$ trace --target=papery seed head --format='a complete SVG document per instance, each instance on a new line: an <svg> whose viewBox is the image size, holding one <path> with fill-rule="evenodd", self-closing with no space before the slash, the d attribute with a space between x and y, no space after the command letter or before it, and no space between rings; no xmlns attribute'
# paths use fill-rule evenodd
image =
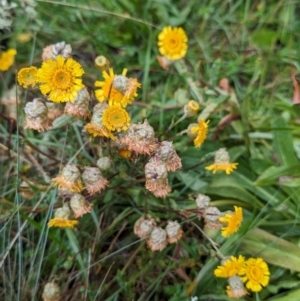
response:
<svg viewBox="0 0 300 301"><path fill-rule="evenodd" d="M167 232L163 229L160 227L155 227L151 233L150 237L147 241L147 244L149 248L153 251L162 251L167 245Z"/></svg>
<svg viewBox="0 0 300 301"><path fill-rule="evenodd" d="M80 177L80 172L78 168L74 165L68 164L70 165L67 165L63 168L61 173L62 177L66 179L67 181L72 182L77 181Z"/></svg>
<svg viewBox="0 0 300 301"><path fill-rule="evenodd" d="M210 199L211 198L206 195L199 193L197 196L196 201L195 199L196 204L199 209L204 209L208 207L209 207Z"/></svg>
<svg viewBox="0 0 300 301"><path fill-rule="evenodd" d="M42 297L44 301L57 301L61 300L61 292L60 288L57 283L51 282L49 283L47 283L44 287L43 293Z"/></svg>

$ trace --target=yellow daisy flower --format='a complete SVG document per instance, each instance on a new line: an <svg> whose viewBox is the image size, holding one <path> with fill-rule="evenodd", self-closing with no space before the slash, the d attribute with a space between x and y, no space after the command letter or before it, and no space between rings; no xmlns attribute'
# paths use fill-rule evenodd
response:
<svg viewBox="0 0 300 301"><path fill-rule="evenodd" d="M50 100L57 103L62 102L73 102L77 95L79 90L83 88L82 80L80 77L84 74L84 70L82 68L80 64L71 58L65 58L61 56L58 56L54 59L50 59L43 62L42 67L38 70L37 75L38 81L40 84L40 89L43 94L48 96Z"/></svg>
<svg viewBox="0 0 300 301"><path fill-rule="evenodd" d="M269 281L270 274L267 263L261 258L250 258L245 262L244 267L241 271L241 275L245 275L242 279L243 282L247 282L246 287L254 292L258 292L262 290L262 288L268 285Z"/></svg>
<svg viewBox="0 0 300 301"><path fill-rule="evenodd" d="M52 218L48 223L48 227L53 227L68 228L72 228L79 223L78 222L77 220L72 220L61 218Z"/></svg>
<svg viewBox="0 0 300 301"><path fill-rule="evenodd" d="M236 232L237 232L241 224L243 219L243 215L242 208L240 207L234 206L235 212L235 213L226 214L225 216L219 218L219 222L220 221L223 223L227 224L227 226L222 228L222 236L227 237Z"/></svg>
<svg viewBox="0 0 300 301"><path fill-rule="evenodd" d="M198 124L191 124L188 129L188 134L193 140L194 138L194 143L195 147L200 147L203 143L207 136L208 125L210 121L205 122L205 120L204 119L200 119Z"/></svg>
<svg viewBox="0 0 300 301"><path fill-rule="evenodd" d="M122 130L126 130L129 128L130 122L130 118L126 110L117 105L115 105L107 108L104 112L102 118L103 125L110 131L116 131L120 132Z"/></svg>
<svg viewBox="0 0 300 301"><path fill-rule="evenodd" d="M204 168L207 170L213 170L213 173L216 173L216 171L224 171L227 173L225 174L230 174L233 170L237 168L238 163L230 163L230 158L228 153L225 148L222 148L215 152L215 163Z"/></svg>
<svg viewBox="0 0 300 301"><path fill-rule="evenodd" d="M188 39L185 32L181 27L177 27L173 28L170 26L168 26L163 28L162 32L158 35L158 42L159 52L168 59L171 60L176 60L180 59L185 56L188 47L187 44Z"/></svg>
<svg viewBox="0 0 300 301"><path fill-rule="evenodd" d="M0 54L0 71L6 71L13 65L15 56L16 54L17 53L15 49L9 49L6 51L2 51Z"/></svg>
<svg viewBox="0 0 300 301"><path fill-rule="evenodd" d="M225 259L221 266L218 266L217 269L214 270L214 274L216 277L227 278L240 274L241 271L244 265L245 260L244 256L240 255L239 256L238 258L232 256L229 258Z"/></svg>
<svg viewBox="0 0 300 301"><path fill-rule="evenodd" d="M96 81L95 84L96 87L102 88L95 90L95 95L99 102L108 101L108 105L119 105L125 108L129 104L131 104L134 98L138 95L136 91L142 85L134 78L126 78L127 69L124 69L121 75L115 75L113 70L111 67L108 74L106 71L101 72L104 78L104 81Z"/></svg>
<svg viewBox="0 0 300 301"><path fill-rule="evenodd" d="M17 77L19 84L25 88L32 87L33 87L36 85L37 81L37 77L36 77L38 69L38 68L37 68L33 66L26 68L22 68L18 73Z"/></svg>

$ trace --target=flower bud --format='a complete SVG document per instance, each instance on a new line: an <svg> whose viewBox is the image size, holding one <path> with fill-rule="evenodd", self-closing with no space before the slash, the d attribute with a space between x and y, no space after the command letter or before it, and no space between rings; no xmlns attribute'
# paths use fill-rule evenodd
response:
<svg viewBox="0 0 300 301"><path fill-rule="evenodd" d="M105 57L101 55L96 57L94 63L95 61L95 65L97 69L101 71L105 71L109 69L110 65L110 64L109 60Z"/></svg>
<svg viewBox="0 0 300 301"><path fill-rule="evenodd" d="M111 159L108 157L102 157L97 160L97 165L101 171L106 171L110 169L111 167Z"/></svg>
<svg viewBox="0 0 300 301"><path fill-rule="evenodd" d="M200 108L199 104L195 101L194 100L190 100L184 107L184 113L186 117L191 117L195 115L196 115Z"/></svg>

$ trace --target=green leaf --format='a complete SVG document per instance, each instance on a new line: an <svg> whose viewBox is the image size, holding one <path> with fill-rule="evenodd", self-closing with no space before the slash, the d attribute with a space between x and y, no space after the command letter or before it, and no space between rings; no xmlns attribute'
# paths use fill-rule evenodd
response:
<svg viewBox="0 0 300 301"><path fill-rule="evenodd" d="M300 289L299 289L292 291L287 294L284 296L283 296L276 298L272 298L272 301L299 301Z"/></svg>
<svg viewBox="0 0 300 301"><path fill-rule="evenodd" d="M183 182L186 186L195 191L199 191L208 185L207 184L207 183L199 179L199 174L193 171L183 172L184 171L179 171L175 174L177 178L177 179Z"/></svg>
<svg viewBox="0 0 300 301"><path fill-rule="evenodd" d="M299 176L300 174L300 164L297 164L293 166L282 166L276 167L278 166L272 166L265 170L259 177L255 182L255 185L262 186L268 185L272 185L276 183L279 177L284 176Z"/></svg>
<svg viewBox="0 0 300 301"><path fill-rule="evenodd" d="M293 145L293 138L290 130L286 122L282 117L278 117L272 122L273 136L274 134L273 142L273 146L277 154L282 165L290 166L298 164L297 163L297 157L296 157Z"/></svg>
<svg viewBox="0 0 300 301"><path fill-rule="evenodd" d="M241 249L245 252L249 253L253 256L262 258L267 262L274 265L300 272L300 248L294 244L287 241L258 228L254 228L247 233L244 237L241 244Z"/></svg>

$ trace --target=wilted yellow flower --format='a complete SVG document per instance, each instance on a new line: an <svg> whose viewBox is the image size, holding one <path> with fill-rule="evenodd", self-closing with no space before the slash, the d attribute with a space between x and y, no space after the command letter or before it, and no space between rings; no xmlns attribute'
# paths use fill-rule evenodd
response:
<svg viewBox="0 0 300 301"><path fill-rule="evenodd" d="M69 164L64 167L63 168L60 174L56 177L51 180L57 185L59 189L63 188L67 188L68 189L72 192L80 192L84 189L83 188L82 182L80 178L80 172L78 168L74 165Z"/></svg>
<svg viewBox="0 0 300 301"><path fill-rule="evenodd" d="M205 168L207 170L213 170L213 173L216 173L216 171L224 171L227 173L225 174L230 174L233 170L237 168L238 163L230 163L230 159L229 154L224 147L215 152L215 160L214 164L210 165Z"/></svg>
<svg viewBox="0 0 300 301"><path fill-rule="evenodd" d="M33 66L26 68L22 68L18 73L17 79L18 79L19 84L25 88L32 87L33 87L36 85L37 81L37 77L36 77L38 69L38 68L37 68Z"/></svg>
<svg viewBox="0 0 300 301"><path fill-rule="evenodd" d="M229 258L224 259L221 266L218 266L217 269L214 270L214 274L216 277L227 278L237 275L240 275L241 272L245 262L245 260L244 256L240 255L239 256L238 258L232 256Z"/></svg>
<svg viewBox="0 0 300 301"><path fill-rule="evenodd" d="M73 228L79 222L76 220L70 220L69 217L71 213L71 211L68 205L67 204L63 204L65 205L61 208L58 208L55 212L54 218L49 221L48 223L48 227L52 227L69 228Z"/></svg>
<svg viewBox="0 0 300 301"><path fill-rule="evenodd" d="M180 59L185 56L188 47L187 44L188 39L185 32L182 28L178 27L173 28L170 26L168 26L163 28L162 32L158 35L158 40L159 52L166 57L171 60L175 60Z"/></svg>
<svg viewBox="0 0 300 301"><path fill-rule="evenodd" d="M261 258L249 258L245 263L243 269L242 268L240 275L246 275L242 277L242 281L246 283L246 287L254 292L258 292L262 290L262 288L268 285L269 281L270 274L267 263Z"/></svg>
<svg viewBox="0 0 300 301"><path fill-rule="evenodd" d="M191 124L188 129L188 135L194 139L194 143L195 147L200 147L206 138L209 121L205 122L205 120L201 118L198 124Z"/></svg>
<svg viewBox="0 0 300 301"><path fill-rule="evenodd" d="M237 232L241 224L243 219L243 215L242 208L240 207L234 206L236 212L227 214L224 216L219 218L219 220L223 223L227 224L225 228L224 226L222 229L222 236L227 237L236 232Z"/></svg>
<svg viewBox="0 0 300 301"><path fill-rule="evenodd" d="M114 106L109 106L104 112L102 116L103 125L110 131L116 131L120 132L122 130L126 130L129 128L130 122L130 118L126 110L121 107L117 105L112 105Z"/></svg>
<svg viewBox="0 0 300 301"><path fill-rule="evenodd" d="M95 90L95 96L100 102L107 101L109 105L117 105L121 106L125 108L128 104L132 103L133 99L138 95L136 91L142 85L134 78L126 78L127 69L124 69L121 75L115 75L113 70L111 67L108 74L106 71L101 72L104 78L104 81L96 81L95 84L96 87L102 88Z"/></svg>
<svg viewBox="0 0 300 301"><path fill-rule="evenodd" d="M11 67L14 62L14 60L16 53L17 53L15 49L9 49L6 51L2 51L0 54L0 71L6 71Z"/></svg>
<svg viewBox="0 0 300 301"><path fill-rule="evenodd" d="M56 102L73 102L77 96L80 89L84 87L81 77L84 72L80 64L71 58L65 58L61 56L58 56L54 59L50 59L43 62L42 67L38 70L37 74L37 78L40 85L40 89L43 94L48 96L51 101Z"/></svg>

